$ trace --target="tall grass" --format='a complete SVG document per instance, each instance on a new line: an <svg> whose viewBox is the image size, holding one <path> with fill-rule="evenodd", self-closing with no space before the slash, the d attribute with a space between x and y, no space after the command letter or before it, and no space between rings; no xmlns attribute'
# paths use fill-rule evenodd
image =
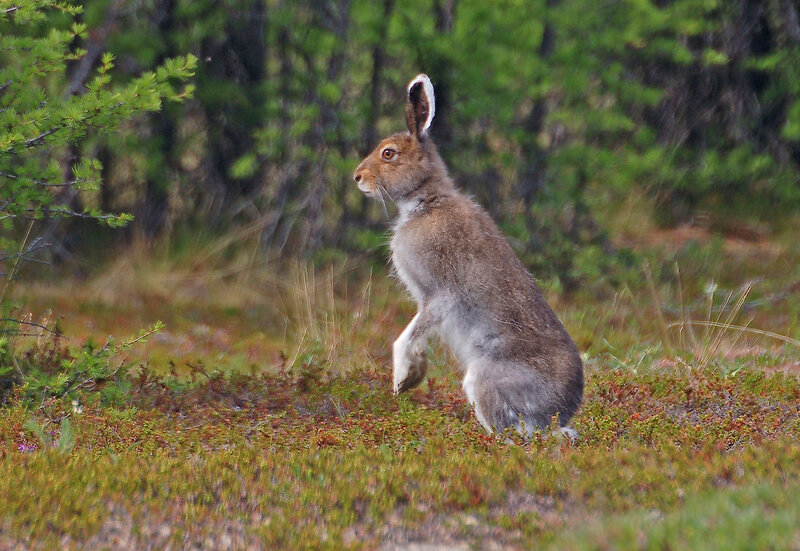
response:
<svg viewBox="0 0 800 551"><path fill-rule="evenodd" d="M288 365L295 365L304 354L312 353L320 354L324 363L334 369L344 369L359 365L372 365L385 359L388 348L388 338L393 332L394 319L398 312L398 296L391 300L385 284L379 286L380 292L376 294L371 270L363 281L347 265L329 266L320 272L307 263L294 263L288 274L288 281L280 288L281 309L286 317L285 341L292 351Z"/></svg>
<svg viewBox="0 0 800 551"><path fill-rule="evenodd" d="M626 293L631 300L633 311L642 326L655 324L656 333L664 350L685 365L702 369L706 368L722 356L734 354L746 337L761 340L775 340L800 348L800 341L780 333L752 327L753 317L744 318L747 314L748 298L753 290L753 282L747 281L738 287L724 292L712 278L703 289L702 306L687 302L679 264L674 265L674 286L658 286L647 261L643 266L643 275L650 303L647 308L643 308L635 293L626 287ZM669 301L678 307L668 306ZM664 294L668 295L667 299L662 298Z"/></svg>

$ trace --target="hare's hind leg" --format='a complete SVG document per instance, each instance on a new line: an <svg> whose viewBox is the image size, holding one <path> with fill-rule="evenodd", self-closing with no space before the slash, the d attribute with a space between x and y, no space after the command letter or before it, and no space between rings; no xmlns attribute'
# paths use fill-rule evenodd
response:
<svg viewBox="0 0 800 551"><path fill-rule="evenodd" d="M487 363L479 367L471 365L467 372L463 385L469 401L473 404L479 421L490 432L501 432L513 426L522 432L524 426L524 436L530 436L534 431L547 429L551 424L550 406L551 400L546 391L546 383L531 370L511 365Z"/></svg>
<svg viewBox="0 0 800 551"><path fill-rule="evenodd" d="M480 362L473 361L467 367L465 376L462 383L462 387L467 397L468 402L473 406L477 420L486 429L489 434L493 433L493 426L487 419L483 412L482 401L478 401L478 382L480 367Z"/></svg>
<svg viewBox="0 0 800 551"><path fill-rule="evenodd" d="M428 366L425 354L428 336L433 324L433 317L429 310L422 308L416 315L394 343L393 348L393 390L395 394L414 388L424 379Z"/></svg>

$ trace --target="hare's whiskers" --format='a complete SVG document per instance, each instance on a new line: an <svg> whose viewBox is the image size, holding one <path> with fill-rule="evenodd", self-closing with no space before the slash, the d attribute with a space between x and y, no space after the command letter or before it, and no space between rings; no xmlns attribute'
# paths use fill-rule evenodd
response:
<svg viewBox="0 0 800 551"><path fill-rule="evenodd" d="M379 197L386 215L387 219L390 217L388 211L384 198L384 193L391 201L391 197L386 189L380 184L375 183L379 191Z"/></svg>

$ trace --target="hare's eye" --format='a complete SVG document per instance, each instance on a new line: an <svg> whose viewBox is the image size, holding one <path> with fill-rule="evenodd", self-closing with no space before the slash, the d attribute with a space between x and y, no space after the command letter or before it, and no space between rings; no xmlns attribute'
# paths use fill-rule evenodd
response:
<svg viewBox="0 0 800 551"><path fill-rule="evenodd" d="M390 148L385 148L381 153L381 157L385 160L390 160L394 158L396 156L397 152L394 150Z"/></svg>

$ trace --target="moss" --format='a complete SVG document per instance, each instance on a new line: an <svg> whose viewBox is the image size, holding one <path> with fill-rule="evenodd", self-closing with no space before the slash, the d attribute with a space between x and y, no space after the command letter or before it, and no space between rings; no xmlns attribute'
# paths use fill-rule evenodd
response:
<svg viewBox="0 0 800 551"><path fill-rule="evenodd" d="M168 326L169 338L150 343L149 361L133 353L117 360L130 366L130 375L112 401L90 387L65 400L50 398L40 403L24 402L19 390L0 415L0 548L21 541L29 548L246 547L309 549L374 548L384 542L437 542L451 546L574 549L743 548L797 548L797 498L800 493L800 385L797 349L749 334L723 334L725 346L715 355L691 348L687 335L662 334L655 319L663 314L668 322L703 315L704 297L687 287L680 295L670 282L654 281L663 304L652 304L646 283L615 296L585 296L557 305L567 326L586 346L587 383L584 405L572 423L581 436L575 444L544 434L527 443L507 444L484 433L467 404L446 354L434 345L429 379L419 388L398 398L391 395L390 342L413 312L388 285L369 281L369 292L323 298L300 289L287 337L261 334L259 324L275 313L267 308L246 319L175 311ZM771 280L747 311L755 326L797 339L795 272L783 270L782 280ZM71 450L45 449L25 427L30 418L57 436L68 416L77 439ZM200 342L221 327L220 346L254 341L254 366ZM734 289L737 276L751 278L754 267L736 265L725 270L704 266L702 274ZM184 334L195 335L192 359L176 353ZM313 299L304 313L302 297ZM780 262L799 265L785 255ZM314 328L307 337L298 328Z"/></svg>
<svg viewBox="0 0 800 551"><path fill-rule="evenodd" d="M357 371L345 376L326 375L311 389L286 375L265 376L247 381L206 383L178 393L155 385L139 387L126 410L89 403L81 414L70 412L67 404L54 403L35 417L47 426L70 414L78 441L69 456L48 449L21 453L17 445L32 441L21 426L31 413L18 405L1 410L2 453L0 468L0 512L9 532L45 548L63 541L84 542L113 525L117 509L125 511L142 544L157 538L148 527L155 519L169 519L173 542L214 540L215 528L234 521L247 528L248 536L266 546L338 548L416 534L478 542L488 538L523 548L560 538L565 523L608 518L614 525L609 542L625 542L638 511L658 510L664 515L680 515L687 496L733 487L755 492L755 484L790 488L800 484L800 450L796 404L800 402L800 389L794 380L779 377L726 379L713 369L676 375L613 371L589 373L586 405L574 423L582 438L575 444L544 436L524 445L506 445L485 434L470 414L464 419L462 398L450 387L437 383L398 400L389 395L386 372ZM596 527L568 544L583 548ZM765 402L764 389L777 386L783 391ZM667 532L651 537L674 542Z"/></svg>

